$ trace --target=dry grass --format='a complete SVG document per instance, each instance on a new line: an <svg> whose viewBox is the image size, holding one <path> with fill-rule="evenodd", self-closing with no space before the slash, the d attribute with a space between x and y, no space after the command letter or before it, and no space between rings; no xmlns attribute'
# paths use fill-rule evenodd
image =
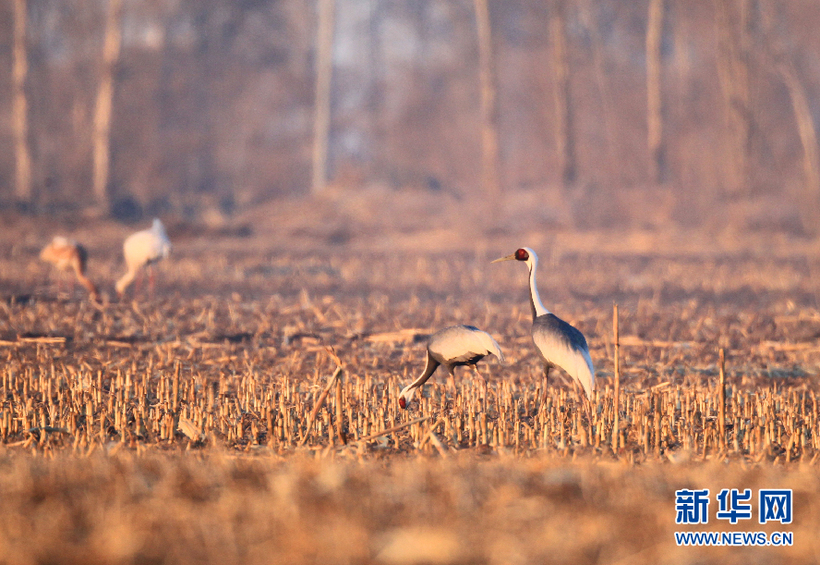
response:
<svg viewBox="0 0 820 565"><path fill-rule="evenodd" d="M428 419L370 444L399 451L431 450L428 438L441 439L449 450L472 447L510 449L521 455L542 449L564 455L576 452L607 456L615 413L607 336L598 334L592 349L600 372L590 414L575 389L555 378L545 391L522 315L504 320L501 307L492 305L464 319L495 330L508 353L509 365L485 367L488 383L465 370L454 392L438 381L426 386L417 408L406 414L398 408L397 393L419 368L424 332L449 322L434 320L424 324L428 330L392 330L383 300L360 301L351 308L329 296L313 302L304 294L294 303L260 303L202 298L113 305L104 310L85 303L32 300L22 305L4 305L9 325L18 331L0 344L6 351L6 362L0 376L0 391L5 399L0 414L0 436L7 445L46 448L70 446L80 452L115 440L132 448L178 441L243 449L265 446L281 453L296 447L304 436L311 447L337 446L340 435L354 442L421 415ZM760 320L724 329L692 315L686 334L671 340L654 340L626 334L620 342L626 352L620 401L620 456L639 460L657 456L741 458L759 461L813 458L820 448L817 395L797 363L754 368L777 358L794 359L813 354L814 343L785 344L769 339L734 357L745 365L729 369L725 430L719 430L716 349L725 334L751 342ZM337 363L343 366L338 392L317 401ZM383 315L382 331L367 330L369 325ZM698 341L698 334L712 332L715 341ZM314 419L308 417L316 404L322 405Z"/></svg>
<svg viewBox="0 0 820 565"><path fill-rule="evenodd" d="M530 338L524 272L515 265L489 265L489 259L510 252L484 237L454 252L361 250L356 244L327 249L268 244L260 238L201 241L179 229L156 296L95 307L76 295L56 297L35 257L44 227L22 224L25 228L0 259L0 357L0 493L0 563L125 562L519 563L694 562L699 560L812 562L820 556L813 534L818 525L817 473L820 450L816 376L820 331L811 276L813 262L783 249L767 256L711 249L698 256L587 250L588 237L542 254L541 289L547 305L586 333L600 381L589 413L566 379L552 377L546 392ZM795 547L788 549L706 550L674 547L674 489L683 488L795 488ZM397 392L423 368L423 335L452 323L474 323L497 337L508 362L481 365L487 384L463 369L453 391L437 376L407 413L398 409ZM112 281L118 272L116 238L88 232L91 276ZM612 303L620 303L621 386L616 450L612 451L614 421ZM727 348L725 424L721 429L718 349Z"/></svg>
<svg viewBox="0 0 820 565"><path fill-rule="evenodd" d="M47 450L69 446L79 454L116 441L131 449L182 442L193 447L216 445L248 451L264 446L283 454L304 443L311 448L339 447L364 454L373 449L431 452L434 447L443 454L461 448L505 449L523 455L542 450L564 456L575 453L609 457L615 409L606 376L600 379L589 414L576 389L548 385L545 402L538 370L525 366L505 378L493 378L487 383L466 373L454 392L437 382L427 386L416 409L407 413L398 409L398 393L409 377L415 347L384 341L381 334L352 338L342 352L344 368L335 394L321 394L335 362L317 343L319 339L297 329L279 347L254 345L252 333L222 336L229 344L193 339L141 344L132 337L103 339L97 346L86 346L79 364L65 361L67 342L55 337L22 337L5 343L8 358L0 378L0 391L5 399L0 414L0 437L9 446ZM675 367L686 367L683 352L652 379L632 373L620 392L619 455L631 461L664 456L675 458L740 458L753 461L813 459L819 451L817 397L801 378L761 385L762 378L736 377L728 387L725 430L718 427L719 387L706 375L676 375ZM365 444L358 441L420 417L427 419ZM401 374L380 368L390 358L405 369ZM526 349L524 339L515 344Z"/></svg>

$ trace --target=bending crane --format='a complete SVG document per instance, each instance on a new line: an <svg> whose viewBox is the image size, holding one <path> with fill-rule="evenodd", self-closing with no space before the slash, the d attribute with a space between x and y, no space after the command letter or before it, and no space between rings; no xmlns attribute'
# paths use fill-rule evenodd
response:
<svg viewBox="0 0 820 565"><path fill-rule="evenodd" d="M127 271L115 284L118 295L122 296L141 268L146 267L150 269L153 263L169 256L171 246L165 231L164 227L159 219L155 218L151 228L131 234L124 242L123 248ZM150 270L150 283L153 288L153 270Z"/></svg>
<svg viewBox="0 0 820 565"><path fill-rule="evenodd" d="M454 376L454 367L468 365L475 369L476 363L489 354L495 355L499 361L504 361L503 355L497 342L487 333L473 326L465 325L457 325L440 330L430 337L427 344L427 365L420 376L400 392L399 401L401 408L405 409L418 389L429 379L440 365L445 365L451 377Z"/></svg>
<svg viewBox="0 0 820 565"><path fill-rule="evenodd" d="M97 288L86 276L87 256L87 251L85 247L75 241L57 235L40 253L40 259L54 265L58 270L63 271L73 270L80 283L87 289L91 296L92 300L99 301L99 294Z"/></svg>

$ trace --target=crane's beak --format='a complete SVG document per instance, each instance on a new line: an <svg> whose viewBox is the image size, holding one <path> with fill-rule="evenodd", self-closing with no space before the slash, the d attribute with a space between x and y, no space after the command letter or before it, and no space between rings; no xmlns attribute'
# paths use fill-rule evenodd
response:
<svg viewBox="0 0 820 565"><path fill-rule="evenodd" d="M496 263L511 260L516 260L516 257L514 253L513 254L491 261L491 263Z"/></svg>

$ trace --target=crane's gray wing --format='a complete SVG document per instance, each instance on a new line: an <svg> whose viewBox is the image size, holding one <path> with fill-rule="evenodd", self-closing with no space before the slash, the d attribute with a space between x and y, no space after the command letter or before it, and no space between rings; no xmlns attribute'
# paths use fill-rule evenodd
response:
<svg viewBox="0 0 820 565"><path fill-rule="evenodd" d="M571 325L552 314L546 314L536 318L533 324L532 334L534 343L541 356L547 363L561 367L565 371L583 387L586 394L590 399L595 385L594 370L586 341L582 333Z"/></svg>
<svg viewBox="0 0 820 565"><path fill-rule="evenodd" d="M491 354L495 355L499 360L503 361L503 355L497 343L489 334L473 326L460 325L446 328L431 336L427 350L442 364L464 364L473 363L485 356Z"/></svg>

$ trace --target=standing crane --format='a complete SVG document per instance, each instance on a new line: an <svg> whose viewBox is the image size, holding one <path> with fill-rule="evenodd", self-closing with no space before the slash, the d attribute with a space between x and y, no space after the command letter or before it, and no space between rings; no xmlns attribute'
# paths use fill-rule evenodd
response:
<svg viewBox="0 0 820 565"><path fill-rule="evenodd" d="M91 297L95 302L99 302L99 294L95 285L86 277L87 253L85 247L74 241L62 236L57 236L40 252L40 259L52 264L60 271L64 271L73 270L78 280L88 291Z"/></svg>
<svg viewBox="0 0 820 565"><path fill-rule="evenodd" d="M588 399L591 399L595 384L595 374L585 337L579 330L547 310L541 301L536 284L536 272L538 257L531 248L519 248L515 253L492 261L494 263L503 261L514 260L525 262L529 270L530 302L533 316L532 335L533 341L545 365L545 383L552 367L558 366L568 373L583 389Z"/></svg>
<svg viewBox="0 0 820 565"><path fill-rule="evenodd" d="M153 264L169 255L171 246L163 225L159 219L155 217L151 228L134 233L127 237L124 243L123 248L127 271L116 283L115 287L118 294L121 298L125 291L134 279L141 268L146 267L149 271L149 283L152 290L154 285L154 279Z"/></svg>
<svg viewBox="0 0 820 565"><path fill-rule="evenodd" d="M503 355L497 342L487 333L473 326L465 325L458 325L445 328L433 334L429 339L427 345L427 364L421 375L401 391L399 397L399 406L405 410L416 392L433 374L440 365L447 367L451 380L454 376L454 367L467 365L477 372L476 363L489 354L495 355L499 361L504 361Z"/></svg>

